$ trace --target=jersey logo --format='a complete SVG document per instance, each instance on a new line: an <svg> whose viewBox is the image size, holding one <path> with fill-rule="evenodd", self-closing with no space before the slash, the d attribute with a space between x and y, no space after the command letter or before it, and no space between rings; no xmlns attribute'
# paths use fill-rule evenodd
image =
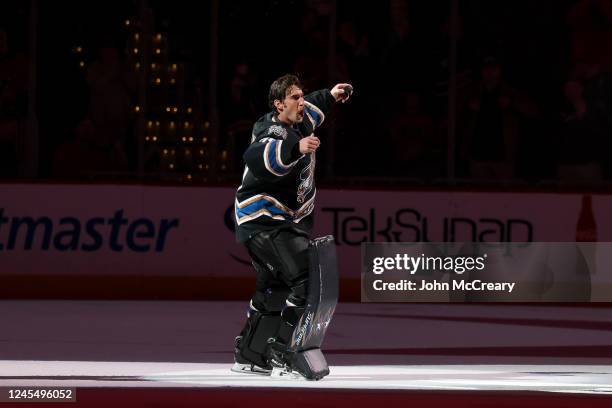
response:
<svg viewBox="0 0 612 408"><path fill-rule="evenodd" d="M269 127L268 131L268 135L273 135L283 138L281 139L286 139L287 135L288 134L286 129L279 125L273 125Z"/></svg>
<svg viewBox="0 0 612 408"><path fill-rule="evenodd" d="M306 200L306 196L312 191L314 184L314 179L316 160L315 152L310 154L310 161L309 165L304 168L300 173L300 183L298 187L297 194L297 199L298 203L303 204Z"/></svg>

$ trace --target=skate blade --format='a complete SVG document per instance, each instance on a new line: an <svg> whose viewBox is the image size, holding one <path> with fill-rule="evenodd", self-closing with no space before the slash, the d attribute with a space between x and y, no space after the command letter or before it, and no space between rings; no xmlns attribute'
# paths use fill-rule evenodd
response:
<svg viewBox="0 0 612 408"><path fill-rule="evenodd" d="M293 371L289 371L286 367L273 367L272 371L270 376L275 379L281 379L292 380L303 381L301 380L307 381L307 378L306 378L297 372Z"/></svg>
<svg viewBox="0 0 612 408"><path fill-rule="evenodd" d="M234 372L248 374L260 375L265 376L270 376L272 371L255 365L238 363L237 362L232 366L231 371Z"/></svg>

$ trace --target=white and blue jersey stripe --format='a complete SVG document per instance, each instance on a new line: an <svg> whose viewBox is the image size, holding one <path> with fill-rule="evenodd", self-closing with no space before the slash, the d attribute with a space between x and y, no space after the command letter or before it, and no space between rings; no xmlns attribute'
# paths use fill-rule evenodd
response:
<svg viewBox="0 0 612 408"><path fill-rule="evenodd" d="M260 194L240 202L236 199L235 208L236 221L238 225L262 216L266 216L276 220L298 222L303 218L309 215L314 208L314 204L315 194L296 211L291 210L276 199L268 195Z"/></svg>
<svg viewBox="0 0 612 408"><path fill-rule="evenodd" d="M293 162L288 164L283 163L282 159L281 150L283 141L276 139L269 139L263 153L265 168L271 173L277 176L283 176L289 173L291 170L299 160L299 158Z"/></svg>
<svg viewBox="0 0 612 408"><path fill-rule="evenodd" d="M305 111L307 116L313 125L313 129L315 129L320 126L321 126L324 121L325 117L324 113L314 104L307 101L305 101Z"/></svg>

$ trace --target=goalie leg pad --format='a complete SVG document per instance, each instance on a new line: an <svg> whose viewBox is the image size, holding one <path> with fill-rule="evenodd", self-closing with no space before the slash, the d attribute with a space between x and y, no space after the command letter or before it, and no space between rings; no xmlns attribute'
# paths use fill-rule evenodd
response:
<svg viewBox="0 0 612 408"><path fill-rule="evenodd" d="M287 305L282 312L282 322L279 334L280 343L271 343L272 357L272 365L277 366L276 363L283 360L290 370L296 371L308 380L318 380L329 374L329 368L320 348L337 304L338 296L338 274L336 264L336 255L333 237L327 236L311 241L309 250L310 266L306 302L298 296L291 296L299 293L301 289L292 288L292 292L286 301Z"/></svg>
<svg viewBox="0 0 612 408"><path fill-rule="evenodd" d="M270 368L266 355L268 342L270 338L276 337L281 325L281 310L288 292L286 289L270 288L264 293L258 292L251 301L247 315L247 321L243 329L240 334L236 339L235 346L235 359L237 363L246 364L251 363L263 368Z"/></svg>
<svg viewBox="0 0 612 408"><path fill-rule="evenodd" d="M302 351L320 347L323 341L338 301L338 273L337 269L335 244L332 236L325 236L311 241L310 250L310 262L309 285L306 307L297 324L292 335L290 346L294 351Z"/></svg>

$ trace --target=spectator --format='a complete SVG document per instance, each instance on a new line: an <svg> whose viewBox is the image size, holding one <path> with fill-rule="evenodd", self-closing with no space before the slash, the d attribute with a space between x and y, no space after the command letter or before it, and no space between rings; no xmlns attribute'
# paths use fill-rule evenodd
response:
<svg viewBox="0 0 612 408"><path fill-rule="evenodd" d="M449 55L451 38L451 23L449 19L444 24L438 34L437 43L434 49L434 59L437 64L437 71L434 81L435 90L433 104L434 111L441 120L445 121L447 116L450 68L450 64ZM473 86L472 82L474 74L473 69L474 58L473 55L473 48L466 38L463 25L463 19L459 16L457 27L457 64L456 69L457 77L457 102L465 102L469 91Z"/></svg>
<svg viewBox="0 0 612 408"><path fill-rule="evenodd" d="M434 131L433 121L431 117L423 112L422 102L417 93L405 93L397 96L398 102L391 105L395 108L390 111L390 131L392 150L392 164L391 168L397 176L428 177L435 177L441 174L431 174L431 169L428 165L435 147L433 139ZM439 173L440 166L437 166Z"/></svg>
<svg viewBox="0 0 612 408"><path fill-rule="evenodd" d="M234 68L233 76L230 81L228 95L230 100L226 106L231 107L230 117L226 118L231 123L241 120L252 120L256 118L257 112L254 101L257 83L258 81L256 76L251 70L249 65L245 62L239 62Z"/></svg>
<svg viewBox="0 0 612 408"><path fill-rule="evenodd" d="M369 73L367 71L367 59L370 55L369 42L369 33L359 33L353 21L349 20L345 20L338 23L337 38L338 39L336 53L347 63L347 74L352 78L366 78Z"/></svg>
<svg viewBox="0 0 612 408"><path fill-rule="evenodd" d="M612 46L612 1L608 0L580 0L569 10L567 20L572 32L571 39L571 59L573 62L584 61L590 61L589 65L592 69L596 66L604 69L608 69L612 67L612 56L609 51Z"/></svg>
<svg viewBox="0 0 612 408"><path fill-rule="evenodd" d="M583 87L581 83L576 81L568 81L564 87L564 94L567 106L566 110L562 114L558 133L559 137L558 143L559 149L557 175L561 181L586 182L600 181L602 177L602 167L599 159L603 148L602 144L604 140L605 130L598 125L596 118L588 108L587 102L584 97Z"/></svg>
<svg viewBox="0 0 612 408"><path fill-rule="evenodd" d="M131 101L129 83L127 79L127 73L122 62L118 49L112 46L104 45L97 50L97 58L90 67L87 73L87 79L90 90L89 117L94 127L96 143L99 147L108 151L119 149L125 151L131 126Z"/></svg>
<svg viewBox="0 0 612 408"><path fill-rule="evenodd" d="M221 111L223 128L222 133L224 135L223 146L229 153L229 159L227 165L227 171L231 173L239 170L240 165L242 162L242 154L250 142L252 126L252 122L258 118L258 108L255 102L256 95L258 91L257 87L258 81L257 75L251 69L250 65L243 61L236 64L234 68L233 75L229 82L227 92L223 92L224 104L226 108Z"/></svg>
<svg viewBox="0 0 612 408"><path fill-rule="evenodd" d="M516 91L504 82L502 75L502 66L495 57L486 57L481 73L481 80L476 84L468 99L463 150L469 162L470 176L478 180L508 180L514 177L514 164L518 134L518 120L515 108L518 101Z"/></svg>
<svg viewBox="0 0 612 408"><path fill-rule="evenodd" d="M126 170L127 164L127 158L124 151L119 146L115 145L108 146L106 141L101 141L96 137L97 133L92 120L88 118L84 118L77 126L74 139L66 142L58 147L54 154L52 166L52 173L54 178L65 179L85 179L93 177L96 173L114 171Z"/></svg>
<svg viewBox="0 0 612 408"><path fill-rule="evenodd" d="M425 50L422 45L423 41L419 38L410 18L409 3L405 0L391 0L389 4L389 30L383 46L380 62L380 71L381 89L385 94L388 89L398 89L404 92L422 92L428 70L424 60Z"/></svg>
<svg viewBox="0 0 612 408"><path fill-rule="evenodd" d="M326 87L329 82L333 82L348 77L348 70L347 63L341 54L337 54L333 66L332 78L329 78L328 71L329 67L327 62L329 58L328 35L326 20L319 15L316 10L312 10L307 11L302 21L301 34L304 44L302 48L303 52L298 56L293 67L293 71L298 73L302 83L306 89L320 89Z"/></svg>

